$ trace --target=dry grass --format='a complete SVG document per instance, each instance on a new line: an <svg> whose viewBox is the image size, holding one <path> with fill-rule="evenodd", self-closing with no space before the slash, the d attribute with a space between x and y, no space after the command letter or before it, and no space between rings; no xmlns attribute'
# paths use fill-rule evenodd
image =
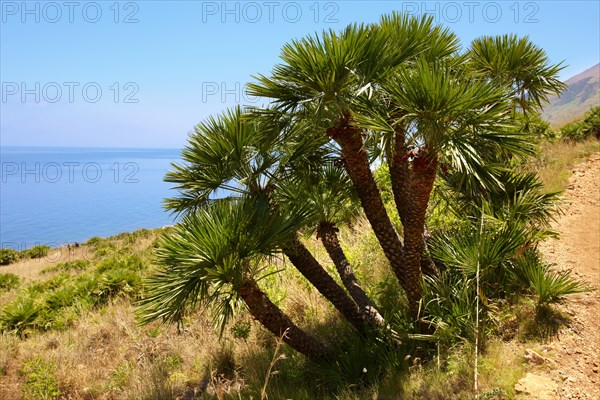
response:
<svg viewBox="0 0 600 400"><path fill-rule="evenodd" d="M239 321L250 326L248 337L241 337L228 328L221 339L211 323L211 315L200 309L188 317L181 334L175 326L154 323L140 328L135 319L135 307L129 299L117 298L105 307L84 312L68 330L33 333L23 338L5 332L0 338L0 399L20 399L26 386L25 379L19 371L34 354L47 361L52 361L62 398L103 400L122 399L148 399L237 398L262 397L279 398L278 393L287 395L302 392L298 387L281 383L278 375L269 372L276 343L272 335L251 319L243 310L232 325ZM283 273L271 275L260 282L264 290L300 325L334 341L342 324L336 310L312 288L296 270L281 260L272 260L272 269L283 269ZM61 262L87 259L95 263L104 258L124 254L137 254L151 261L151 245L158 232L153 232L150 236L136 239L135 244L130 237L111 239L101 247L101 257L93 246L82 245L68 253L67 248L53 249L48 257L38 260L25 260L3 268L3 272L13 272L26 279L19 287L4 294L1 299L3 304L16 297L17 291L30 283L52 278L60 272L40 273L46 268ZM293 368L304 363L303 358L284 347L278 355L277 368ZM266 375L269 379L268 390L262 394ZM307 392L303 398L311 398Z"/></svg>
<svg viewBox="0 0 600 400"><path fill-rule="evenodd" d="M218 338L209 325L202 323L203 315L195 315L201 322L188 325L182 335L172 326L161 326L157 324L141 327L135 323L133 306L127 301L118 300L99 313L93 311L82 317L75 327L66 331L42 333L17 342L15 347L16 336L4 335L0 344L2 363L7 365L0 389L0 398L18 398L23 386L23 380L15 373L30 355L37 354L56 361L56 373L63 397L71 399L157 399L174 398L178 394L183 394L187 387L199 386L208 372L206 367L215 350L220 347Z"/></svg>
<svg viewBox="0 0 600 400"><path fill-rule="evenodd" d="M229 399L272 398L314 399L314 382L305 377L306 360L285 346L278 350L275 339L246 313L241 313L220 339L211 324L211 315L199 309L187 319L183 333L178 333L176 327L155 323L142 327L136 324L134 307L130 300L117 298L105 307L83 313L68 330L32 334L24 338L4 333L0 341L0 369L0 398L19 399L26 384L19 370L32 355L40 355L44 360L52 361L62 398L91 400L134 399L182 399L205 398ZM272 274L259 283L269 295L296 323L312 333L333 343L346 339L351 329L334 308L290 265L280 258L271 261L271 269L283 269L279 274ZM382 285L390 275L389 267L365 219L361 218L353 226L339 232L342 245L365 288L373 288L372 297L379 298ZM151 257L150 246L157 233L131 244L131 238L115 239L106 243L101 257L90 246L81 246L66 259L59 248L60 257L54 259L30 260L10 266L10 270L31 281L51 278L59 272L41 274L42 270L59 262L87 259L97 262L102 258L122 254L138 254L147 260ZM322 263L335 276L334 268L320 242L314 239L306 239L305 243ZM372 397L380 389L371 387L358 391L353 387L335 397L342 400ZM232 328L237 322L250 328L247 336L236 334ZM13 298L18 289L12 289L2 300ZM277 374L272 374L273 360L277 360Z"/></svg>
<svg viewBox="0 0 600 400"><path fill-rule="evenodd" d="M24 279L24 283L51 278L54 274L43 275L41 272L45 269L60 263L81 260L93 260L97 259L96 251L94 246L84 244L69 249L65 246L50 249L47 256L40 258L24 258L15 263L0 267L1 273L12 273ZM110 251L116 254L122 251L133 253L140 253L148 250L151 244L159 234L159 230L150 232L148 237L138 237L132 244L130 239L116 239L111 240L112 247Z"/></svg>
<svg viewBox="0 0 600 400"><path fill-rule="evenodd" d="M400 398L408 400L470 400L475 398L473 368L473 349L469 346L452 349L439 367L434 360L425 366L417 363L410 367L408 373L392 375L381 384L374 398L391 400ZM513 399L515 395L514 386L522 376L525 370L523 359L524 345L516 342L510 343L495 341L489 344L484 354L479 356L479 389L478 394L480 399Z"/></svg>
<svg viewBox="0 0 600 400"><path fill-rule="evenodd" d="M572 174L572 167L585 160L592 154L600 151L600 140L591 138L581 142L564 141L550 142L542 143L540 151L541 155L530 163L529 168L538 174L546 189L551 192L560 192L565 190L569 179Z"/></svg>
<svg viewBox="0 0 600 400"><path fill-rule="evenodd" d="M12 273L24 279L25 282L41 279L40 272L44 269L59 263L70 261L85 259L89 259L92 257L91 248L87 246L81 246L77 248L72 248L70 252L66 247L60 247L51 249L46 257L38 258L25 258L15 263L0 268L3 273Z"/></svg>

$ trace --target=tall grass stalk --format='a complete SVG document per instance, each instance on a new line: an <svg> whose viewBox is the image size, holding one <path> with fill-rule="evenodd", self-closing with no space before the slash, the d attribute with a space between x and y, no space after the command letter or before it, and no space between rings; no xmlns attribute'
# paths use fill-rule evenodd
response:
<svg viewBox="0 0 600 400"><path fill-rule="evenodd" d="M288 329L286 329L281 336L276 339L276 345L273 357L270 363L266 373L264 384L261 391L261 400L268 400L267 390L268 384L271 377L275 373L272 370L278 361L286 359L285 353L278 355L278 353L288 332Z"/></svg>
<svg viewBox="0 0 600 400"><path fill-rule="evenodd" d="M476 275L476 310L475 333L475 354L474 377L474 388L476 400L478 397L478 360L479 330L479 301L480 279L480 268L481 252L483 228L484 216L483 206L482 205L480 222L479 239L478 254L477 258Z"/></svg>

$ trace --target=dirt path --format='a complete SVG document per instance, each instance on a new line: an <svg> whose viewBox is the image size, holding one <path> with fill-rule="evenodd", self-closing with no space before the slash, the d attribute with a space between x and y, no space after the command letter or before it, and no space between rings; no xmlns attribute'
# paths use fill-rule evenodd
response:
<svg viewBox="0 0 600 400"><path fill-rule="evenodd" d="M563 310L572 318L570 325L562 330L558 340L551 341L545 348L557 364L555 369L543 373L557 384L555 399L600 399L600 238L600 153L596 153L586 162L575 167L565 197L568 202L564 207L565 214L554 224L560 235L560 240L551 240L543 244L542 249L549 261L557 264L559 268L571 269L577 278L587 281L596 291L570 296L565 302Z"/></svg>

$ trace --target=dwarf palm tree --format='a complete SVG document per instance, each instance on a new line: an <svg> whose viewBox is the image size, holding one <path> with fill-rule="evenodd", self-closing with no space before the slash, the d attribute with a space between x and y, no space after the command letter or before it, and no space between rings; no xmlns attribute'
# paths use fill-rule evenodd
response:
<svg viewBox="0 0 600 400"><path fill-rule="evenodd" d="M413 319L419 320L422 300L422 255L424 248L425 217L438 168L451 171L459 186L498 192L504 188L507 166L512 159L531 154L532 145L527 132L515 120L537 108L547 95L563 88L556 78L560 67L550 65L543 51L525 39L510 36L478 39L463 53L454 34L434 24L432 17L414 18L393 14L382 18L378 25L351 25L339 33L331 31L293 41L282 49L282 63L276 66L270 76L259 76L250 93L274 99L269 108L245 114L238 107L197 126L182 154L184 164L176 164L165 180L176 184L179 195L166 201L167 208L184 216L172 237L163 239L159 256L163 269L152 282L145 302L147 319L178 320L186 307L201 299L212 302L226 321L240 298L258 320L276 335L288 330L289 345L313 358L327 357L327 347L292 323L258 287L263 258L282 253L358 331L364 332L380 318L356 279L335 232L354 203L347 200L356 195L382 249L405 292ZM318 229L318 235L337 268L348 294L324 269L299 238L299 232L310 227ZM402 226L392 224L373 175L374 153L389 167L393 198ZM518 206L525 212L538 212L528 204L530 197L520 196Z"/></svg>
<svg viewBox="0 0 600 400"><path fill-rule="evenodd" d="M277 195L288 182L325 159L332 150L323 146L323 141L313 136L304 134L303 124L292 124L284 118L262 118L243 113L239 107L216 118L211 118L197 126L182 154L185 164L176 164L167 175L166 180L177 184L178 196L166 201L167 208L184 215L192 214L217 201L235 201L240 198L265 196L274 215L293 215L298 212L298 203L281 204L282 197ZM282 245L280 250L320 293L360 332L365 332L367 320L357 305L326 271L299 239L295 231Z"/></svg>
<svg viewBox="0 0 600 400"><path fill-rule="evenodd" d="M340 33L328 31L319 36L310 36L284 46L281 56L283 63L276 66L270 76L259 76L257 83L250 85L251 94L274 98L274 107L281 112L312 123L321 136L331 139L339 149L346 169L373 230L392 268L406 292L413 317L417 319L421 297L421 261L425 215L438 167L441 163L488 186L501 186L500 182L493 172L501 167L498 162L486 166L488 159L498 160L498 155L523 155L531 152L531 143L513 124L515 102L524 110L539 103L545 95L560 90L556 75L560 67L550 66L544 52L526 40L497 40L487 47L496 50L480 55L477 41L466 53L459 53L457 36L433 24L432 17L412 18L391 14L373 26L351 25ZM403 228L402 241L386 211L373 175L367 152L366 142L381 144L380 152L389 166L395 203ZM485 69L484 59L492 63L508 51L511 62L499 63L501 71Z"/></svg>
<svg viewBox="0 0 600 400"><path fill-rule="evenodd" d="M217 201L193 213L188 213L175 227L172 233L162 238L156 254L162 268L147 282L148 292L141 302L142 322L149 322L156 319L171 321L180 321L186 309L192 307L200 300L212 306L222 329L233 314L241 299L252 315L276 336L283 336L283 340L295 349L310 358L317 359L327 357L328 347L293 323L290 318L277 307L259 287L258 282L265 275L263 263L265 257L275 256L310 215L305 211L300 210L287 217L272 213L267 200L263 195L252 198L244 198L231 201Z"/></svg>
<svg viewBox="0 0 600 400"><path fill-rule="evenodd" d="M420 24L404 18L401 22L410 31L412 40L405 40L391 46L389 35L384 30L362 25L351 25L339 34L332 31L325 32L321 37L308 37L284 46L282 56L283 64L276 66L271 77L259 76L257 84L250 84L249 89L252 94L275 99L275 106L279 111L294 114L299 118L308 119L339 146L347 170L366 214L385 253L395 270L400 270L403 256L403 248L384 206L369 165L368 157L363 145L362 131L352 122L352 106L360 92L371 92L376 82L386 76L395 66L417 53L431 26L431 21L422 20Z"/></svg>

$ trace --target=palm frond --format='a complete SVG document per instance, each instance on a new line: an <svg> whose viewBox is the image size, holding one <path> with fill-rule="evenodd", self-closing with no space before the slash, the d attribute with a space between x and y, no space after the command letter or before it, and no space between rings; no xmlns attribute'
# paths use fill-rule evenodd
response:
<svg viewBox="0 0 600 400"><path fill-rule="evenodd" d="M281 247L311 218L310 209L298 207L293 215L284 217L274 210L265 197L259 197L216 201L205 207L185 216L170 232L161 238L156 254L157 261L161 267L156 274L147 279L145 296L140 302L140 322L145 323L158 319L174 322L180 322L186 311L193 309L200 301L215 306L220 311L233 311L237 302L236 288L246 279L261 279L257 275L261 270L260 261L281 251Z"/></svg>
<svg viewBox="0 0 600 400"><path fill-rule="evenodd" d="M480 236L478 229L468 229L434 236L430 242L430 250L432 257L447 266L462 271L467 277L474 277L479 264L483 278L488 272L492 274L513 258L524 245L528 243L529 237L523 227L516 224L504 224L499 230L489 226Z"/></svg>
<svg viewBox="0 0 600 400"><path fill-rule="evenodd" d="M495 80L511 89L511 97L514 105L525 111L533 111L540 108L548 100L548 96L552 94L558 94L567 87L558 78L558 73L566 67L561 63L552 65L544 50L533 44L528 37L520 38L513 34L493 37L486 36L474 40L468 50L471 67L479 74Z"/></svg>
<svg viewBox="0 0 600 400"><path fill-rule="evenodd" d="M512 272L530 292L537 296L538 307L544 305L561 301L566 295L587 292L591 290L589 286L573 277L570 270L566 270L560 271L553 268L553 266L542 262L535 254L527 253L514 262Z"/></svg>

